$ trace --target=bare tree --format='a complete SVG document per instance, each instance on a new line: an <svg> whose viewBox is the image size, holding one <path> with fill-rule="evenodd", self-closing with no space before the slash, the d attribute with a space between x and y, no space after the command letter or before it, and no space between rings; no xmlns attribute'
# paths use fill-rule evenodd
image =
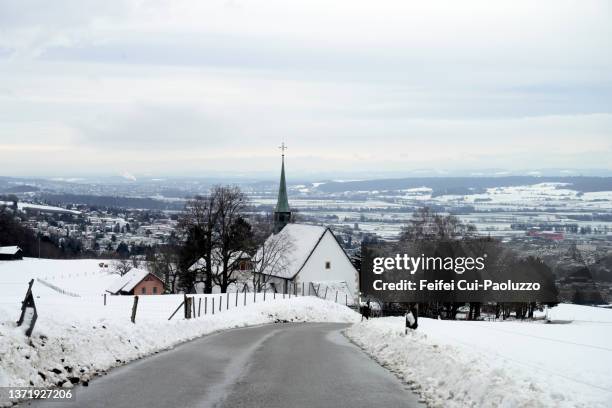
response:
<svg viewBox="0 0 612 408"><path fill-rule="evenodd" d="M458 239L464 237L473 235L476 230L475 226L471 224L465 224L455 216L439 214L435 212L428 207L417 209L413 214L413 218L402 229L400 240L405 241L415 241L424 239L439 240Z"/></svg>
<svg viewBox="0 0 612 408"><path fill-rule="evenodd" d="M135 268L140 268L141 266L141 257L138 255L131 255L129 258L132 264L132 267Z"/></svg>
<svg viewBox="0 0 612 408"><path fill-rule="evenodd" d="M221 287L221 292L225 293L229 284L235 281L234 274L236 270L235 263L241 253L245 252L248 246L252 235L250 224L245 220L244 215L247 204L247 198L238 186L217 186L213 188L212 195L215 208L216 219L214 239L218 249L220 273L212 275L213 281Z"/></svg>
<svg viewBox="0 0 612 408"><path fill-rule="evenodd" d="M272 234L266 239L252 258L253 268L253 286L255 291L261 291L272 277L272 275L281 275L283 271L287 269L289 265L289 255L293 250L295 245L286 234L281 233L277 234Z"/></svg>
<svg viewBox="0 0 612 408"><path fill-rule="evenodd" d="M179 274L179 280L181 285L186 292L195 292L195 285L198 281L198 277L203 275L204 293L212 293L213 278L212 264L213 236L215 228L217 214L215 206L215 198L213 194L206 196L199 196L190 201L186 204L184 212L179 220L178 227L179 231L185 239L184 244L180 251ZM190 268L201 256L204 260L203 270L199 270Z"/></svg>
<svg viewBox="0 0 612 408"><path fill-rule="evenodd" d="M121 259L113 261L111 271L116 274L118 274L122 276L129 272L133 267L131 261L128 259Z"/></svg>
<svg viewBox="0 0 612 408"><path fill-rule="evenodd" d="M184 244L181 249L179 268L179 283L187 291L195 291L195 285L200 282L204 282L204 293L211 293L213 284L219 285L222 292L226 292L228 285L234 281L235 263L240 254L248 249L251 238L251 227L244 217L247 204L247 198L237 186L214 186L208 196L198 197L188 202L178 224L179 230L184 238ZM192 267L199 259L203 259L196 267Z"/></svg>
<svg viewBox="0 0 612 408"><path fill-rule="evenodd" d="M175 293L178 276L178 273L180 260L178 248L170 245L166 245L160 247L154 252L147 257L147 262L148 270L163 280L166 293Z"/></svg>
<svg viewBox="0 0 612 408"><path fill-rule="evenodd" d="M456 217L452 215L439 214L427 207L419 209L413 213L413 218L403 228L400 237L400 246L411 248L418 253L426 253L439 250L439 244L456 241L475 236L476 229L473 225L464 223ZM443 313L447 319L455 319L460 307L465 304L461 302L444 302L432 301L430 302L424 302L419 304L419 313L432 317L436 317Z"/></svg>

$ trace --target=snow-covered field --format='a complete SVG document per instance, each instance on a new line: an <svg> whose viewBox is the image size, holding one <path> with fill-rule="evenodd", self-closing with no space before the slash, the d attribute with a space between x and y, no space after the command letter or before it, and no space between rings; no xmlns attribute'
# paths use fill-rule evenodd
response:
<svg viewBox="0 0 612 408"><path fill-rule="evenodd" d="M443 407L612 407L612 310L564 304L551 310L550 317L561 320L574 320L568 324L555 324L516 322L477 322L419 319L419 328L404 335L404 317L390 317L375 319L352 326L346 332L347 336L381 363L413 386L430 406Z"/></svg>
<svg viewBox="0 0 612 408"><path fill-rule="evenodd" d="M238 327L286 321L311 322L352 322L358 320L358 315L344 306L312 297L273 297L268 293L264 302L263 294L238 294L229 294L229 300L223 295L196 295L202 299L200 318L184 320L181 309L171 321L167 319L182 301L182 295L140 296L135 324L131 323L130 318L133 296L107 296L107 306L103 304L103 291L117 276L98 266L99 260L73 260L63 261L27 259L23 261L0 262L0 386L47 386L54 385L71 386L70 381L87 381L97 373L127 362L174 346L182 342L217 331ZM64 294L35 280L33 291L38 311L38 320L30 341L25 337L22 328L16 326L28 280L37 278L70 293ZM215 303L215 315L211 314L213 299ZM205 303L208 311L204 316Z"/></svg>

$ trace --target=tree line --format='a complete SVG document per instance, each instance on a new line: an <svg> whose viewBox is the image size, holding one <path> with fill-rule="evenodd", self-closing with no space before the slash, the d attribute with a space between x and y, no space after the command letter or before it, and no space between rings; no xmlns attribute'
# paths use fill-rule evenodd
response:
<svg viewBox="0 0 612 408"><path fill-rule="evenodd" d="M550 292L558 293L554 283L552 269L540 259L532 256L523 258L505 248L499 240L489 237L478 236L475 226L463 222L453 215L446 215L437 213L426 207L414 212L413 217L404 227L400 236L398 246L414 249L417 245L416 253L433 253L444 256L444 251L448 248L448 254L456 253L458 247L468 245L471 249L486 248L489 262L493 262L499 270L511 271L513 277L519 278L526 273L549 277ZM467 305L467 318L472 321L479 318L484 309L498 318L508 318L512 312L518 318L533 318L535 311L542 308L546 305L553 306L557 303L525 302L445 302L432 300L418 303L419 315L436 318L455 319L460 310ZM408 304L389 303L382 306L391 310L397 309L402 310L416 305Z"/></svg>
<svg viewBox="0 0 612 408"><path fill-rule="evenodd" d="M0 246L8 246L17 245L22 249L23 255L27 257L64 258L70 255L61 248L57 246L46 237L39 237L30 229L23 225L15 218L13 210L0 205Z"/></svg>

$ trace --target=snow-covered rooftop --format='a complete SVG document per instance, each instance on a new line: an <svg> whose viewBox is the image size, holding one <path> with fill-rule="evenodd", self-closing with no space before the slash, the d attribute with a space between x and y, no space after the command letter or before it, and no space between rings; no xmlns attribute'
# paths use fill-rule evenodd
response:
<svg viewBox="0 0 612 408"><path fill-rule="evenodd" d="M272 275L284 278L293 278L300 270L324 234L327 230L326 227L301 224L287 224L278 234L270 236L267 240L274 239L286 239L290 244L286 256L286 266L279 270L267 272Z"/></svg>
<svg viewBox="0 0 612 408"><path fill-rule="evenodd" d="M215 249L212 253L212 273L218 274L222 272L222 263L221 254L219 249ZM238 261L242 259L247 259L251 257L245 252L241 251L239 252L234 252L230 257L229 261L229 265L231 265ZM206 268L206 260L203 256L194 263L189 267L188 271L193 271L202 269Z"/></svg>
<svg viewBox="0 0 612 408"><path fill-rule="evenodd" d="M134 268L128 272L124 275L120 277L110 285L107 289L108 292L113 293L117 293L121 291L128 292L130 291L150 273L146 270Z"/></svg>
<svg viewBox="0 0 612 408"><path fill-rule="evenodd" d="M13 255L17 253L20 249L18 246L0 246L0 254L5 255Z"/></svg>

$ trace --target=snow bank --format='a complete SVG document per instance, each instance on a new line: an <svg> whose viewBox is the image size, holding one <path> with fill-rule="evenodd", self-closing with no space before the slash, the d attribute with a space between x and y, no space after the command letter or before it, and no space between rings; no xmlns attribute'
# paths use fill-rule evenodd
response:
<svg viewBox="0 0 612 408"><path fill-rule="evenodd" d="M569 304L561 304L548 310L548 318L553 321L558 320L569 320L575 322L600 323L612 323L612 309L600 307L591 307Z"/></svg>
<svg viewBox="0 0 612 408"><path fill-rule="evenodd" d="M170 316L184 300L182 295L139 296L136 324L131 323L130 318L133 296L106 296L106 306L103 295L108 287L121 280L107 265L111 262L98 260L51 260L27 258L21 261L0 262L0 386L29 386L46 387L54 385L69 387L74 383L87 382L93 376L110 368L213 332L238 327L280 322L350 322L358 320L358 315L340 302L337 304L314 297L298 297L269 293L237 293L194 296L196 311L201 317L187 321L182 319L182 309L168 322ZM30 279L34 279L33 292L38 311L38 320L30 340L25 337L22 329L15 324L20 314L20 307Z"/></svg>
<svg viewBox="0 0 612 408"><path fill-rule="evenodd" d="M346 330L346 335L366 352L409 384L431 407L612 407L612 349L608 344L612 335L612 325L608 323L589 323L559 324L447 321L419 319L419 329L404 335L404 317L388 317L361 322ZM578 311L581 306L568 305L557 312L562 315ZM612 311L590 308L602 320L601 312L609 312L612 318ZM583 310L580 314L589 314Z"/></svg>
<svg viewBox="0 0 612 408"><path fill-rule="evenodd" d="M357 315L348 308L312 297L299 297L290 299L278 299L223 311L216 314L189 320L180 319L173 320L145 319L132 324L127 315L76 319L66 319L62 313L41 314L30 342L23 334L23 329L15 327L15 317L0 310L0 386L33 386L68 385L68 381L88 381L93 375L107 369L215 331L261 324L281 322L352 322L357 320Z"/></svg>

